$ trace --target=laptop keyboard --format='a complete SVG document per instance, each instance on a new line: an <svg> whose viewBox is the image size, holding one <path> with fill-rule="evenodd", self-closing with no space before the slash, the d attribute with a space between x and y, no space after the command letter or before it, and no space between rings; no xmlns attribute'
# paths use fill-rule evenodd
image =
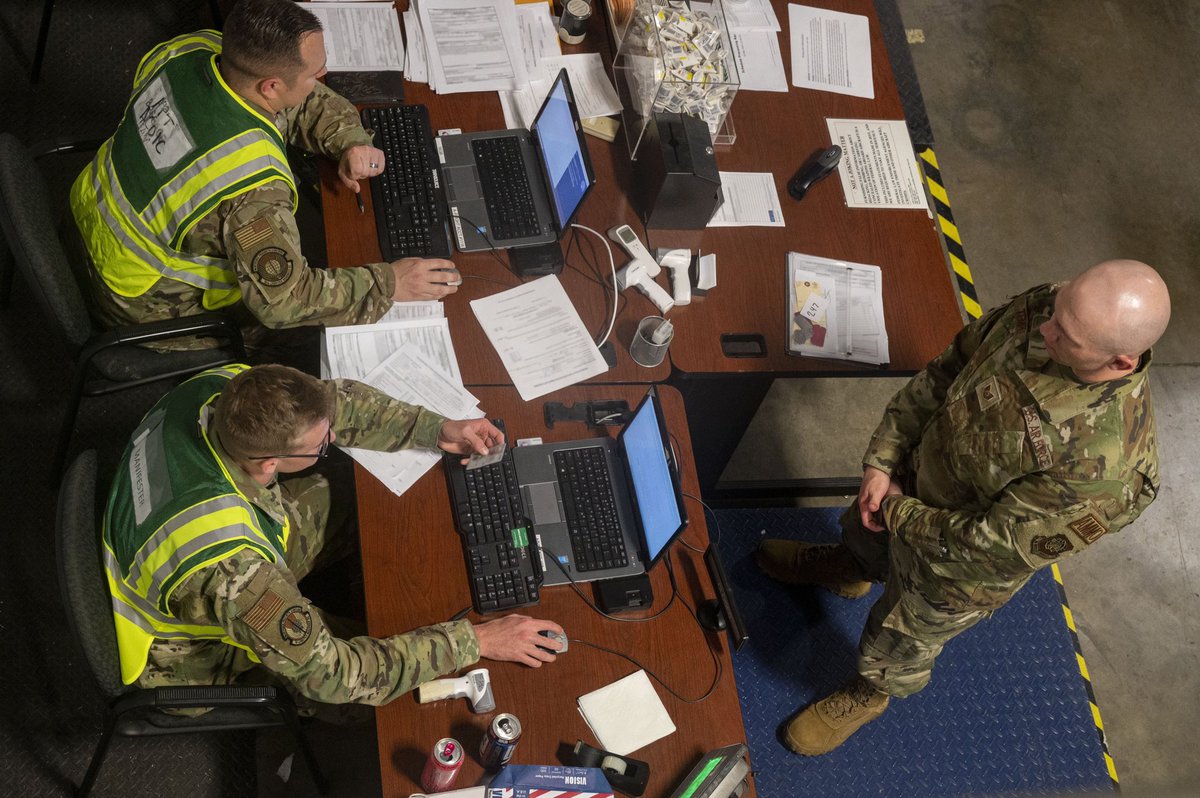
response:
<svg viewBox="0 0 1200 798"><path fill-rule="evenodd" d="M480 614L538 603L542 577L540 560L527 523L522 516L519 492L510 454L500 462L469 471L458 464L458 455L447 459L446 465L451 482L455 516L462 539L470 588L474 607Z"/></svg>
<svg viewBox="0 0 1200 798"><path fill-rule="evenodd" d="M628 559L617 515L603 448L592 447L554 451L554 461L571 540L576 567L580 572L628 566Z"/></svg>
<svg viewBox="0 0 1200 798"><path fill-rule="evenodd" d="M450 257L451 248L446 226L444 190L433 172L437 159L427 108L423 104L367 108L362 113L364 126L375 130L377 147L385 152L384 172L370 180L380 248L387 262L407 257Z"/></svg>
<svg viewBox="0 0 1200 798"><path fill-rule="evenodd" d="M477 139L471 143L491 226L490 236L494 241L540 235L541 231L518 139L512 136Z"/></svg>

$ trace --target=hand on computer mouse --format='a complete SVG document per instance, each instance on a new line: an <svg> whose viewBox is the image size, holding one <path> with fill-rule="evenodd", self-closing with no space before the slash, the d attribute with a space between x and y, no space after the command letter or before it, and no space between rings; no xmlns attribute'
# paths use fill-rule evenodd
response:
<svg viewBox="0 0 1200 798"><path fill-rule="evenodd" d="M462 282L462 277L451 261L443 259L406 258L390 264L395 276L395 288L392 298L397 301L432 300L440 299L457 291Z"/></svg>
<svg viewBox="0 0 1200 798"><path fill-rule="evenodd" d="M555 641L558 645L557 650L550 649L558 654L565 653L568 649L568 640L565 633L556 633L549 630L542 630L539 634L549 640Z"/></svg>
<svg viewBox="0 0 1200 798"><path fill-rule="evenodd" d="M551 621L514 614L474 626L479 642L481 658L518 662L534 668L540 667L543 662L553 662L556 657L552 642L541 636L542 630L563 634L562 627Z"/></svg>

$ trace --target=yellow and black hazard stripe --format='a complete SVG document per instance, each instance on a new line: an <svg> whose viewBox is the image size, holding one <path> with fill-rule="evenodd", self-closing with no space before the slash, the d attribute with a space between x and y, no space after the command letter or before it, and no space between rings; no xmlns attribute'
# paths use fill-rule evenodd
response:
<svg viewBox="0 0 1200 798"><path fill-rule="evenodd" d="M1058 592L1067 627L1068 627L1078 666L1083 679L1091 713L1098 733L1101 748L1108 774L1112 782L1114 790L1119 791L1119 782L1114 761L1110 753L1097 701L1093 689L1089 673L1082 651L1072 612L1069 608L1061 573L1057 564L1053 564L1051 568Z"/></svg>
<svg viewBox="0 0 1200 798"><path fill-rule="evenodd" d="M937 160L931 147L919 153L930 194L933 200L939 226L944 238L951 266L955 276L963 308L971 319L977 319L982 315L982 311L957 227L954 223L947 194L945 190Z"/></svg>

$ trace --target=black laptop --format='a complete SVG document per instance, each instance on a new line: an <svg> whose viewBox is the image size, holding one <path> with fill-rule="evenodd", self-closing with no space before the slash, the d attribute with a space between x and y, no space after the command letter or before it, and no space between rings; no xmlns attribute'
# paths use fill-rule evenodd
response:
<svg viewBox="0 0 1200 798"><path fill-rule="evenodd" d="M558 74L531 128L448 135L435 138L450 218L452 236L458 249L464 252L527 246L555 242L566 229L595 181L569 78L565 69Z"/></svg>
<svg viewBox="0 0 1200 798"><path fill-rule="evenodd" d="M504 460L469 473L455 457L444 457L457 528L461 532L475 606L481 613L537 602L540 586L615 578L643 573L655 564L687 525L679 472L656 391L652 387L617 438L596 438L508 448Z"/></svg>

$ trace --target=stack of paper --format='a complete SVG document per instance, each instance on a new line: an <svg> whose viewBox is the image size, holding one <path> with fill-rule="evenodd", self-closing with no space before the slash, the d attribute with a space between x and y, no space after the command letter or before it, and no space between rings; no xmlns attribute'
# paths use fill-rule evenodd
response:
<svg viewBox="0 0 1200 798"><path fill-rule="evenodd" d="M511 0L413 0L403 17L407 43L406 79L426 83L438 93L498 90L508 128L529 127L556 77L562 67L568 70L581 118L619 114L622 105L597 53L562 56L555 22L548 2L515 3Z"/></svg>
<svg viewBox="0 0 1200 798"><path fill-rule="evenodd" d="M511 90L522 88L527 80L516 9L513 0L413 0L404 15L404 24L408 37L408 60L406 71L407 79L428 83L434 91L445 94L489 90Z"/></svg>
<svg viewBox="0 0 1200 798"><path fill-rule="evenodd" d="M889 361L888 338L883 314L881 270L878 266L846 262L792 252L787 255L788 302L787 351L791 354L856 361L879 365Z"/></svg>
<svg viewBox="0 0 1200 798"><path fill-rule="evenodd" d="M478 408L478 400L463 387L461 375L440 302L397 303L387 317L394 319L373 324L326 328L322 345L322 374L329 379L347 378L359 380L409 404L421 405L451 419L478 418L484 415ZM346 448L348 453L396 494L400 495L440 460L440 454L430 450L413 449L392 453Z"/></svg>
<svg viewBox="0 0 1200 798"><path fill-rule="evenodd" d="M782 60L778 37L781 27L770 0L744 0L744 2L725 2L722 7L724 11L731 41L731 52L735 60L740 82L740 90L787 92L789 88Z"/></svg>
<svg viewBox="0 0 1200 798"><path fill-rule="evenodd" d="M403 69L405 53L398 17L392 2L316 2L305 4L305 8L313 13L321 22L324 32L324 40L327 59L326 66L329 71L399 71Z"/></svg>

